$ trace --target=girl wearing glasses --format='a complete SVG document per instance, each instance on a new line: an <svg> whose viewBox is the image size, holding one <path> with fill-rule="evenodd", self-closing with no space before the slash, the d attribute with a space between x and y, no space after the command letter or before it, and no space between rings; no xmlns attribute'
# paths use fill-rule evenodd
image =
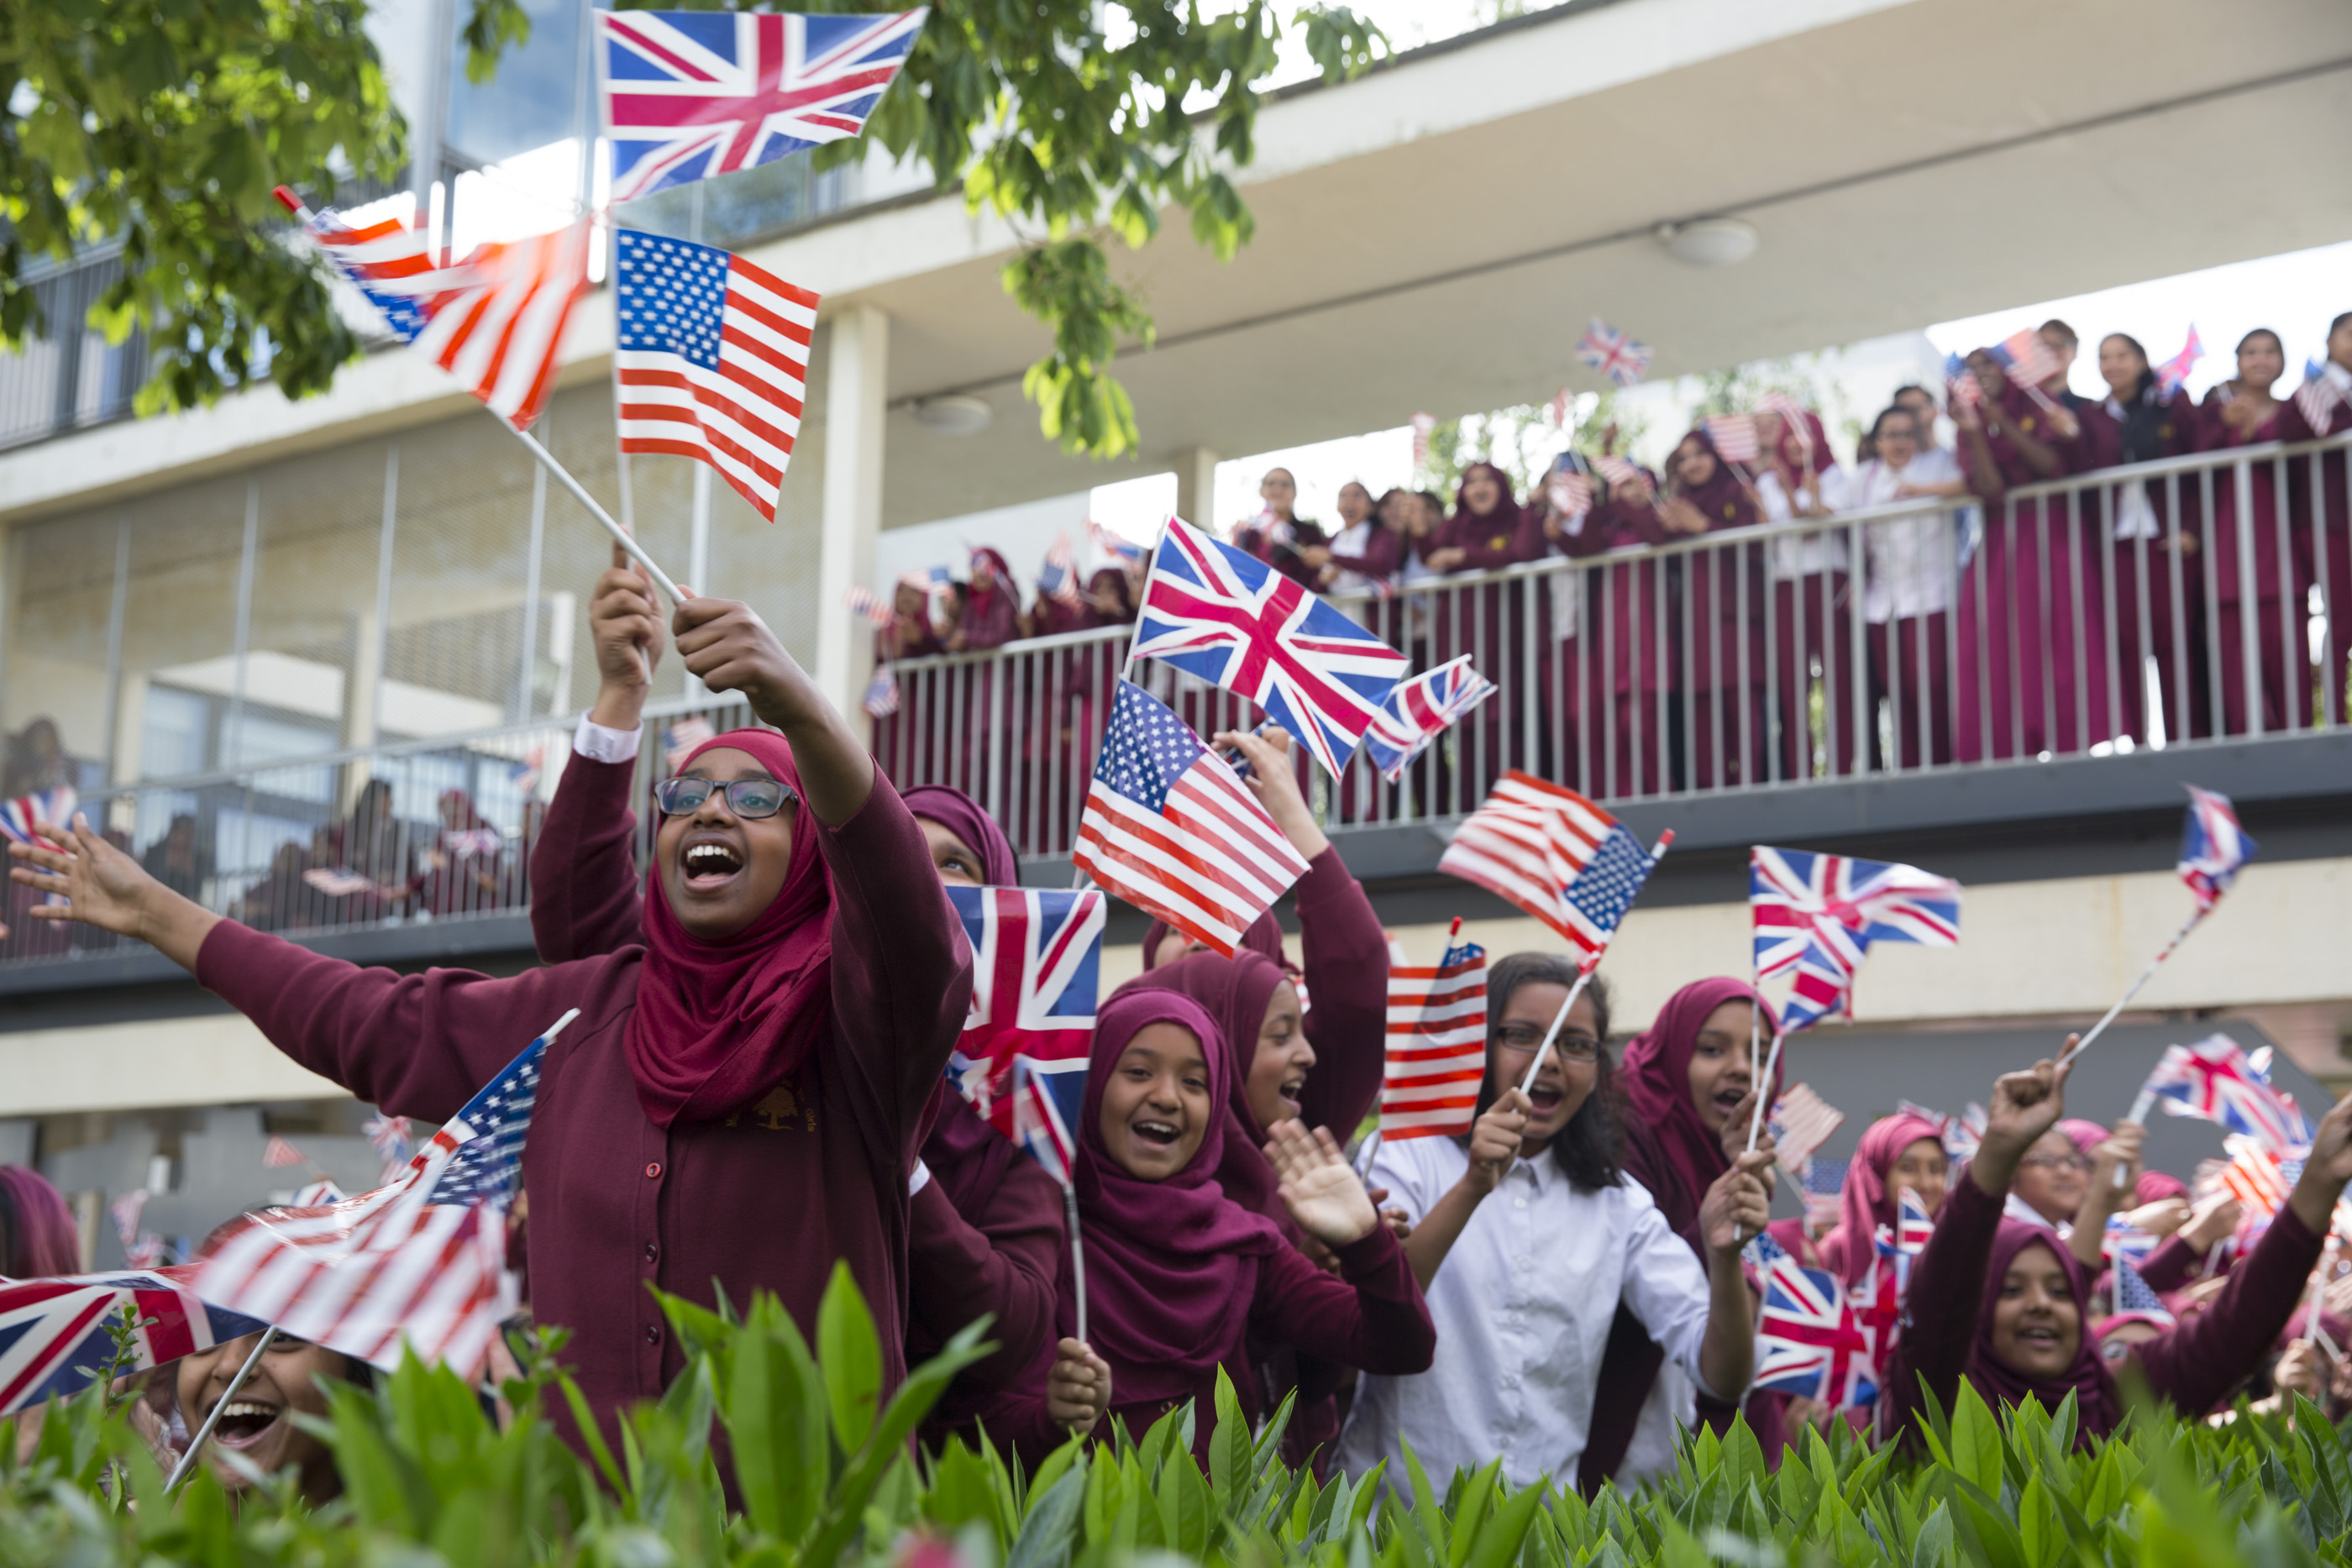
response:
<svg viewBox="0 0 2352 1568"><path fill-rule="evenodd" d="M1747 1155L1704 1190L1699 1219L1704 1267L1643 1187L1626 1175L1605 1050L1607 991L1596 981L1570 1013L1527 1094L1518 1087L1576 978L1574 965L1556 956L1526 952L1501 959L1489 973L1487 1061L1478 1119L1467 1138L1424 1137L1382 1142L1371 1175L1413 1220L1404 1249L1439 1331L1436 1361L1425 1375L1362 1377L1339 1450L1340 1467L1360 1477L1385 1459L1391 1485L1406 1476L1406 1443L1441 1490L1456 1467L1473 1469L1497 1457L1513 1485L1574 1484L1591 1426L1603 1350L1621 1301L1695 1385L1736 1401L1751 1375L1754 1329L1738 1248L1765 1225L1769 1197L1757 1176L1769 1155ZM1663 1460L1672 1463L1671 1431L1660 1413Z"/></svg>
<svg viewBox="0 0 2352 1568"><path fill-rule="evenodd" d="M521 1171L532 1201L526 1247L535 1316L572 1328L579 1385L607 1427L621 1406L658 1396L685 1361L647 1284L714 1306L719 1287L738 1305L766 1290L812 1334L832 1260L842 1259L877 1315L886 1389L904 1375L900 1300L912 1163L922 1116L969 1010L971 954L939 887L923 833L858 740L758 617L742 603L693 598L669 622L685 665L713 691L740 692L772 730L734 730L698 748L656 797L663 812L640 904L644 945L501 977L441 967L412 976L361 967L249 930L168 890L79 821L72 850L19 854L13 876L63 899L41 917L74 919L148 941L247 1016L288 1055L389 1113L442 1122L568 1009L580 1014L550 1047ZM624 835L640 716L650 683L636 653L663 641L649 587L618 569L602 579L596 653L602 683L541 837ZM563 912L593 929L599 911Z"/></svg>

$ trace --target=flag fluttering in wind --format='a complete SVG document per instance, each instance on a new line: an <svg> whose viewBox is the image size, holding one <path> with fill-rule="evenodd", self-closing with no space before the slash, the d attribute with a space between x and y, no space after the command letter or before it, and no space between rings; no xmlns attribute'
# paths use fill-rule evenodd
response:
<svg viewBox="0 0 2352 1568"><path fill-rule="evenodd" d="M1956 1164L1975 1157L1987 1124L1987 1113L1981 1105L1969 1102L1962 1114L1953 1115L1903 1100L1898 1102L1897 1113L1915 1116L1937 1126L1948 1160Z"/></svg>
<svg viewBox="0 0 2352 1568"><path fill-rule="evenodd" d="M301 1151L283 1136L272 1135L266 1144L263 1158L264 1166L274 1168L284 1168L308 1165L308 1158Z"/></svg>
<svg viewBox="0 0 2352 1568"><path fill-rule="evenodd" d="M1790 1034L1847 1008L1854 974L1871 945L1884 940L1947 947L1958 945L1959 883L1906 865L1757 846L1751 852L1751 896L1756 973L1759 980L1793 970L1794 988L1781 1013L1780 1031Z"/></svg>
<svg viewBox="0 0 2352 1568"><path fill-rule="evenodd" d="M946 889L973 951L974 982L970 1011L950 1067L950 1078L981 1115L1065 1184L1070 1180L1097 1007L1107 900L1101 892L950 886Z"/></svg>
<svg viewBox="0 0 2352 1568"><path fill-rule="evenodd" d="M1767 1234L1750 1243L1742 1256L1758 1273L1764 1293L1759 1323L1753 1387L1801 1396L1839 1409L1870 1406L1876 1399L1874 1338L1840 1281L1827 1270L1808 1270Z"/></svg>
<svg viewBox="0 0 2352 1568"><path fill-rule="evenodd" d="M2157 383L2161 395L2168 399L2180 390L2196 364L2203 356L2202 345L2193 322L2189 329L2186 343L2177 355L2156 368Z"/></svg>
<svg viewBox="0 0 2352 1568"><path fill-rule="evenodd" d="M2008 379L2021 388L2038 388L2060 372L2061 367L2056 356L2037 330L2030 328L2014 332L1991 350L1992 357L2001 365Z"/></svg>
<svg viewBox="0 0 2352 1568"><path fill-rule="evenodd" d="M927 12L919 9L890 15L816 15L706 12L595 11L603 131L612 148L612 201L626 202L664 188L753 168L821 144L856 136L913 47Z"/></svg>
<svg viewBox="0 0 2352 1568"><path fill-rule="evenodd" d="M1774 414L1780 419L1790 437L1810 460L1814 450L1810 411L1789 393L1777 390L1764 392L1758 401L1758 413Z"/></svg>
<svg viewBox="0 0 2352 1568"><path fill-rule="evenodd" d="M1653 356L1653 350L1597 317L1591 319L1575 348L1579 360L1594 368L1620 387L1631 387L1641 382Z"/></svg>
<svg viewBox="0 0 2352 1568"><path fill-rule="evenodd" d="M623 228L615 235L616 412L620 452L688 456L705 463L771 523L801 421L807 373L806 361L820 297L723 249Z"/></svg>
<svg viewBox="0 0 2352 1568"><path fill-rule="evenodd" d="M1706 415L1701 423L1717 455L1727 463L1754 463L1761 454L1760 439L1755 418L1751 414Z"/></svg>
<svg viewBox="0 0 2352 1568"><path fill-rule="evenodd" d="M0 1416L10 1415L49 1399L79 1393L104 1370L115 1353L109 1324L127 1310L137 1327L131 1337L137 1369L149 1369L262 1330L267 1323L203 1301L190 1286L193 1266L0 1281Z"/></svg>
<svg viewBox="0 0 2352 1568"><path fill-rule="evenodd" d="M1843 1123L1844 1115L1802 1082L1789 1086L1772 1104L1767 1121L1775 1139L1776 1163L1801 1181L1811 1155Z"/></svg>
<svg viewBox="0 0 2352 1568"><path fill-rule="evenodd" d="M1439 869L1488 889L1552 928L1585 959L1605 949L1645 881L1655 860L1613 817L1577 792L1515 769L1507 772L1477 810L1465 821L1439 861Z"/></svg>
<svg viewBox="0 0 2352 1568"><path fill-rule="evenodd" d="M392 1366L404 1343L424 1360L446 1363L469 1379L480 1366L500 1323L519 1308L519 1283L506 1266L506 1211L516 1188L545 1048L576 1011L530 1044L418 1151L399 1181L341 1204L267 1209L235 1221L194 1273L194 1289L204 1301L380 1366Z"/></svg>
<svg viewBox="0 0 2352 1568"><path fill-rule="evenodd" d="M1427 466L1430 457L1431 441L1437 423L1434 416L1424 412L1413 413L1411 419L1412 463L1416 469Z"/></svg>
<svg viewBox="0 0 2352 1568"><path fill-rule="evenodd" d="M869 589L853 584L845 593L845 602L853 613L875 624L887 626L897 618L894 606Z"/></svg>
<svg viewBox="0 0 2352 1568"><path fill-rule="evenodd" d="M1142 559L1146 552L1144 546L1116 532L1105 525L1089 518L1087 524L1089 536L1096 547L1112 559L1123 564L1129 564Z"/></svg>
<svg viewBox="0 0 2352 1568"><path fill-rule="evenodd" d="M869 716L877 718L889 716L898 711L900 705L900 694L894 672L887 663L877 664L861 700L861 706Z"/></svg>
<svg viewBox="0 0 2352 1568"><path fill-rule="evenodd" d="M1471 655L1465 653L1432 671L1400 681L1376 716L1363 740L1371 760L1392 784L1430 743L1494 694L1496 686L1471 668Z"/></svg>
<svg viewBox="0 0 2352 1568"><path fill-rule="evenodd" d="M2252 1137L2280 1155L2310 1143L2310 1130L2299 1111L2270 1083L2268 1075L2231 1036L2218 1033L2189 1046L2169 1045L2147 1081L2143 1093L2161 1103L2168 1115L2203 1119Z"/></svg>
<svg viewBox="0 0 2352 1568"><path fill-rule="evenodd" d="M1072 862L1103 888L1230 957L1244 931L1307 872L1307 863L1234 772L1171 711L1132 682L1120 680L1082 814Z"/></svg>
<svg viewBox="0 0 2352 1568"><path fill-rule="evenodd" d="M1072 543L1066 534L1058 535L1046 553L1037 579L1039 593L1066 607L1074 607L1081 601L1075 565Z"/></svg>
<svg viewBox="0 0 2352 1568"><path fill-rule="evenodd" d="M1486 1037L1486 960L1484 947L1458 941L1458 918L1445 951L1435 967L1415 967L1392 961L1389 973L1386 1051L1379 1132L1383 1140L1458 1134L1471 1129L1485 1072Z"/></svg>
<svg viewBox="0 0 2352 1568"><path fill-rule="evenodd" d="M2210 910L2233 883L2240 870L2258 851L2258 844L2242 831L2229 797L2188 785L2191 800L2185 823L2178 871L2196 899L2200 911Z"/></svg>
<svg viewBox="0 0 2352 1568"><path fill-rule="evenodd" d="M41 829L47 828L61 833L69 829L77 802L77 794L70 785L60 784L47 789L0 801L0 839L30 844L39 841Z"/></svg>
<svg viewBox="0 0 2352 1568"><path fill-rule="evenodd" d="M1332 778L1339 777L1410 664L1408 657L1333 606L1244 551L1214 538L1178 518L1170 519L1160 539L1129 656L1160 660L1253 701L1298 740Z"/></svg>
<svg viewBox="0 0 2352 1568"><path fill-rule="evenodd" d="M2266 1147L2260 1140L2242 1134L2226 1134L2223 1145L2230 1157L2220 1172L2220 1184L2243 1205L2248 1228L2266 1226L2289 1198L2304 1162L2300 1155L2290 1156Z"/></svg>
<svg viewBox="0 0 2352 1568"><path fill-rule="evenodd" d="M2345 403L2345 398L2319 361L2315 360L2306 364L2304 379L2294 394L2294 401L2313 432L2323 434L2330 433L2336 413Z"/></svg>

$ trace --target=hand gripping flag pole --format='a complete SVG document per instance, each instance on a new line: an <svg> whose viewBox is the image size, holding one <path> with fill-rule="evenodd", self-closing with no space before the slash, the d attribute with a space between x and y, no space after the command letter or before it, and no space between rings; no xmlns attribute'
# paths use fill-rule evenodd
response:
<svg viewBox="0 0 2352 1568"><path fill-rule="evenodd" d="M1612 924L1600 946L1586 954L1578 966L1578 977L1554 1018L1518 1088L1523 1097L1530 1092L1542 1066L1552 1049L1556 1038L1598 967L1617 927ZM1675 835L1671 829L1664 831L1650 852L1641 874L1644 882L1673 843Z"/></svg>

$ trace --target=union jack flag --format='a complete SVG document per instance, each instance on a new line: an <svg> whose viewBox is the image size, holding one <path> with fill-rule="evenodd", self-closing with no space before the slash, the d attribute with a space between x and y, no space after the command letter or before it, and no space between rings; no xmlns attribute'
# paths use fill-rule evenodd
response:
<svg viewBox="0 0 2352 1568"><path fill-rule="evenodd" d="M1751 902L1758 979L1794 970L1794 989L1781 1014L1781 1031L1790 1034L1846 1007L1855 971L1870 946L1878 940L1955 947L1958 942L1959 883L1906 865L1756 846L1751 853Z"/></svg>
<svg viewBox="0 0 2352 1568"><path fill-rule="evenodd" d="M2181 389L2196 363L2203 357L2203 349L2198 333L2193 324L2189 326L2185 345L2172 359L2156 368L2157 382L2160 394L2168 399Z"/></svg>
<svg viewBox="0 0 2352 1568"><path fill-rule="evenodd" d="M264 1329L268 1324L233 1311L205 1305L191 1287L192 1266L120 1272L0 1281L0 1416L83 1390L104 1368L114 1354L109 1324L124 1309L140 1326L131 1336L137 1367L146 1370Z"/></svg>
<svg viewBox="0 0 2352 1568"><path fill-rule="evenodd" d="M334 267L380 310L392 332L461 380L468 392L517 430L527 430L545 408L566 326L575 303L586 291L591 235L588 221L525 240L483 245L462 261L433 258L422 230L394 217L354 227L331 208L313 213L282 185L275 194L299 218Z"/></svg>
<svg viewBox="0 0 2352 1568"><path fill-rule="evenodd" d="M2232 883L2241 867L2257 852L2259 846L2241 829L2231 801L2224 795L2187 785L2191 798L2177 870L2196 898L2200 911L2210 911Z"/></svg>
<svg viewBox="0 0 2352 1568"><path fill-rule="evenodd" d="M1981 1105L1969 1102L1962 1114L1951 1115L1904 1100L1898 1102L1898 1113L1916 1116L1937 1125L1948 1159L1956 1164L1972 1158L1979 1149L1987 1123L1987 1113Z"/></svg>
<svg viewBox="0 0 2352 1568"><path fill-rule="evenodd" d="M1718 456L1727 462L1752 463L1759 457L1761 451L1760 440L1755 418L1751 414L1707 415L1702 422L1705 432Z"/></svg>
<svg viewBox="0 0 2352 1568"><path fill-rule="evenodd" d="M1464 654L1430 672L1400 681L1376 716L1363 740L1373 762L1392 784L1432 741L1496 692L1496 686L1470 667L1471 655Z"/></svg>
<svg viewBox="0 0 2352 1568"><path fill-rule="evenodd" d="M1843 1115L1802 1082L1789 1086L1768 1111L1767 1123L1775 1141L1776 1163L1801 1180L1812 1155L1843 1123Z"/></svg>
<svg viewBox="0 0 2352 1568"><path fill-rule="evenodd" d="M1752 1386L1808 1397L1839 1409L1870 1406L1878 1395L1874 1376L1874 1337L1837 1279L1826 1270L1807 1270L1767 1234L1751 1242L1743 1254L1765 1288L1757 1341L1757 1364Z"/></svg>
<svg viewBox="0 0 2352 1568"><path fill-rule="evenodd" d="M1080 601L1080 594L1076 575L1072 545L1067 534L1058 535L1046 554L1037 580L1037 587L1040 593L1066 606L1075 606Z"/></svg>
<svg viewBox="0 0 2352 1568"><path fill-rule="evenodd" d="M949 1070L962 1093L982 1115L1066 1184L1069 1182L1096 1013L1107 901L1099 891L947 887L974 954L974 983L970 1012Z"/></svg>
<svg viewBox="0 0 2352 1568"><path fill-rule="evenodd" d="M69 785L58 785L50 789L0 801L0 839L30 844L43 841L37 830L45 827L62 832L70 826L77 801L76 792Z"/></svg>
<svg viewBox="0 0 2352 1568"><path fill-rule="evenodd" d="M1631 387L1640 382L1652 358L1653 350L1596 317L1591 319L1576 348L1578 359L1598 370L1621 387Z"/></svg>
<svg viewBox="0 0 2352 1568"><path fill-rule="evenodd" d="M1585 959L1602 953L1644 883L1655 860L1614 818L1578 793L1515 769L1507 772L1477 810L1465 821L1438 862L1440 870L1488 889L1551 927Z"/></svg>
<svg viewBox="0 0 2352 1568"><path fill-rule="evenodd" d="M596 12L603 128L612 145L612 201L626 202L667 187L750 169L822 143L855 137L910 53L927 12L919 9L891 15L810 15L707 12Z"/></svg>
<svg viewBox="0 0 2352 1568"><path fill-rule="evenodd" d="M1878 1257L1893 1270L1898 1291L1907 1289L1907 1276L1914 1260L1923 1252L1933 1233L1933 1220L1923 1201L1914 1190L1906 1186L1897 1189L1897 1224L1877 1228L1874 1240Z"/></svg>
<svg viewBox="0 0 2352 1568"><path fill-rule="evenodd" d="M1140 560L1145 553L1145 547L1118 534L1101 523L1088 518L1087 526L1090 538L1097 549L1123 564Z"/></svg>
<svg viewBox="0 0 2352 1568"><path fill-rule="evenodd" d="M2267 1075L2228 1034L2216 1034L2189 1046L2168 1046L2145 1084L2144 1092L2160 1099L2168 1114L2208 1120L2253 1138L2281 1153L2310 1142L2309 1130L2299 1112L2271 1085Z"/></svg>
<svg viewBox="0 0 2352 1568"><path fill-rule="evenodd" d="M2010 335L1991 350L1991 356L2001 365L2009 381L2022 388L2037 388L2061 371L2057 357L2035 329L2024 329Z"/></svg>
<svg viewBox="0 0 2352 1568"><path fill-rule="evenodd" d="M1379 1135L1385 1140L1457 1134L1470 1130L1485 1073L1486 1034L1486 960L1484 947L1453 940L1435 967L1412 967L1391 960L1388 981L1387 1042Z"/></svg>
<svg viewBox="0 0 2352 1568"><path fill-rule="evenodd" d="M1246 552L1212 538L1178 518L1171 518L1159 544L1130 656L1159 659L1255 702L1300 741L1331 777L1339 777L1408 666L1408 658L1337 609Z"/></svg>
<svg viewBox="0 0 2352 1568"><path fill-rule="evenodd" d="M385 1163L379 1182L393 1181L414 1153L415 1138L410 1119L404 1116L388 1116L380 1113L368 1121L362 1129L373 1149Z"/></svg>
<svg viewBox="0 0 2352 1568"><path fill-rule="evenodd" d="M207 1303L273 1322L285 1332L384 1367L394 1364L404 1343L420 1359L447 1363L470 1379L485 1359L499 1325L519 1308L520 1285L506 1265L506 1210L515 1192L546 1046L576 1015L575 1009L530 1044L413 1155L400 1180L341 1203L266 1209L237 1220L194 1272L194 1289Z"/></svg>

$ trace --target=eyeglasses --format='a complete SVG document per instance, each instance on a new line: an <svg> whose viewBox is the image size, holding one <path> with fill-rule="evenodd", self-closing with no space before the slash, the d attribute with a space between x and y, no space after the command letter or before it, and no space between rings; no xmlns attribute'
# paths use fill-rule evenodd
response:
<svg viewBox="0 0 2352 1568"><path fill-rule="evenodd" d="M2086 1172L2095 1167L2092 1159L2079 1153L2069 1155L2033 1155L2024 1156L2019 1161L2020 1165L2067 1169Z"/></svg>
<svg viewBox="0 0 2352 1568"><path fill-rule="evenodd" d="M1540 1048L1547 1031L1543 1029L1529 1025L1506 1025L1492 1030L1492 1037L1504 1051L1521 1056L1531 1055ZM1589 1033L1563 1031L1553 1040L1554 1049L1566 1060L1589 1063L1598 1058L1601 1041Z"/></svg>
<svg viewBox="0 0 2352 1568"><path fill-rule="evenodd" d="M666 816L688 815L700 808L715 790L722 790L732 812L741 819L761 819L773 816L787 803L798 800L797 791L779 780L757 778L737 779L721 785L712 780L690 777L677 777L659 781L653 789L656 802Z"/></svg>

